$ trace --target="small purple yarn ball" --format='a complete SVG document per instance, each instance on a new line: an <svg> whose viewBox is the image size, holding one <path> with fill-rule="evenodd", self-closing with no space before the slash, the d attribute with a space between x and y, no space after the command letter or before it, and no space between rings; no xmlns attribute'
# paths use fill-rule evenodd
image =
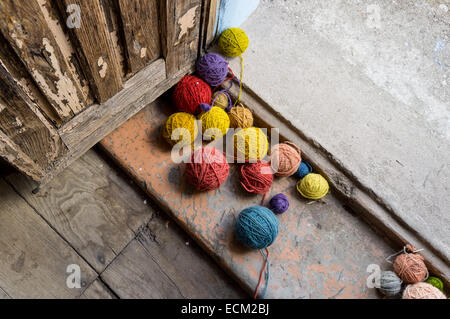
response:
<svg viewBox="0 0 450 319"><path fill-rule="evenodd" d="M228 62L220 55L216 53L207 53L201 58L197 61L196 66L196 70L198 75L208 84L213 87L217 86L222 83L225 79L228 73Z"/></svg>
<svg viewBox="0 0 450 319"><path fill-rule="evenodd" d="M287 196L281 193L277 194L278 195L273 196L269 203L270 209L276 214L281 214L285 212L289 207L289 202Z"/></svg>

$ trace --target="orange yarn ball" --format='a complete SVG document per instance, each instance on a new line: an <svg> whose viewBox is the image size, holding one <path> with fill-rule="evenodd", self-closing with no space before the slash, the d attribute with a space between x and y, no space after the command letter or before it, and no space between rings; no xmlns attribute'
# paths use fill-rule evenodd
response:
<svg viewBox="0 0 450 319"><path fill-rule="evenodd" d="M255 163L245 164L241 166L241 175L240 182L242 186L247 192L252 193L261 194L265 194L269 191L273 181L273 174L270 167L269 163L260 162Z"/></svg>
<svg viewBox="0 0 450 319"><path fill-rule="evenodd" d="M413 252L417 249L410 245L406 245L406 249L407 253L402 254L397 257L394 262L394 270L399 277L406 283L416 283L424 280L428 273L427 268L421 255Z"/></svg>
<svg viewBox="0 0 450 319"><path fill-rule="evenodd" d="M402 299L445 299L447 298L444 293L442 293L439 289L435 287L430 284L424 282L420 282L410 285L408 285L405 289L403 293Z"/></svg>
<svg viewBox="0 0 450 319"><path fill-rule="evenodd" d="M186 164L186 176L190 184L200 191L206 191L218 189L222 183L226 180L229 174L229 165L225 157L222 152L215 148L209 147L204 147L193 152L191 156L191 162Z"/></svg>
<svg viewBox="0 0 450 319"><path fill-rule="evenodd" d="M275 171L275 175L279 176L284 177L290 176L296 173L298 169L301 162L301 149L294 144L290 142L282 143L273 146L271 150L271 159L272 167Z"/></svg>

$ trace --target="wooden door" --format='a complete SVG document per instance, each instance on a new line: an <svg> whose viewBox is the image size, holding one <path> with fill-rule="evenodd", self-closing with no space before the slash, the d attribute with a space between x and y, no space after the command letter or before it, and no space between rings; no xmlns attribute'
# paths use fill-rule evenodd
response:
<svg viewBox="0 0 450 319"><path fill-rule="evenodd" d="M212 41L216 9L219 1L213 0L1 0L0 5L0 156L36 182L44 184L110 132L171 87L184 75L193 71L193 66L200 52Z"/></svg>

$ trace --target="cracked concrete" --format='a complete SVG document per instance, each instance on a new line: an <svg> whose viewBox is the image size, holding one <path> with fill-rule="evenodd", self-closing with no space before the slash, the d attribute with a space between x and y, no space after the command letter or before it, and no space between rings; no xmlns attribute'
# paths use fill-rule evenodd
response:
<svg viewBox="0 0 450 319"><path fill-rule="evenodd" d="M450 4L449 0L433 1L342 1L302 1L262 0L260 6L242 26L250 38L250 47L244 55L245 61L244 83L297 127L322 145L395 210L397 215L437 249L448 261L450 257L450 199L448 185L450 178L450 88ZM232 60L231 66L238 75L239 62L238 58Z"/></svg>

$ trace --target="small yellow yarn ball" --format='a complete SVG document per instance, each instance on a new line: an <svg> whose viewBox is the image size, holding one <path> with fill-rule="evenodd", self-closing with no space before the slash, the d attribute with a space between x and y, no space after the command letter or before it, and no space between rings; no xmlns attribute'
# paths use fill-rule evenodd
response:
<svg viewBox="0 0 450 319"><path fill-rule="evenodd" d="M299 193L304 197L308 199L315 199L313 200L319 199L323 197L328 193L329 189L329 185L326 179L322 176L320 174L310 173L298 182L296 186Z"/></svg>
<svg viewBox="0 0 450 319"><path fill-rule="evenodd" d="M180 142L182 147L189 144L193 144L198 134L198 129L195 116L191 114L183 112L179 112L171 115L167 120L163 128L162 134L165 139L169 144L174 145ZM177 129L181 129L177 132L175 132L176 136L180 136L172 140L172 133ZM186 135L189 134L190 138Z"/></svg>
<svg viewBox="0 0 450 319"><path fill-rule="evenodd" d="M230 120L228 115L221 107L213 106L209 111L201 114L200 119L202 122L202 127L203 135L208 138L213 139L220 137L226 134L230 126Z"/></svg>
<svg viewBox="0 0 450 319"><path fill-rule="evenodd" d="M234 144L238 159L239 158L245 158L246 161L254 161L263 159L267 154L269 146L268 139L265 133L259 128L253 127L249 127L238 131L234 136Z"/></svg>
<svg viewBox="0 0 450 319"><path fill-rule="evenodd" d="M247 49L249 44L249 40L246 34L242 29L238 28L231 28L224 30L219 39L218 44L224 54L230 57L234 57L242 55Z"/></svg>
<svg viewBox="0 0 450 319"><path fill-rule="evenodd" d="M225 110L228 107L229 103L228 97L223 93L217 92L213 94L213 101L215 98L214 106L220 107L221 108ZM217 99L216 97L217 95Z"/></svg>
<svg viewBox="0 0 450 319"><path fill-rule="evenodd" d="M239 106L232 107L229 113L230 122L230 126L233 128L248 128L253 126L253 116L251 111L247 108L241 105L237 105Z"/></svg>

